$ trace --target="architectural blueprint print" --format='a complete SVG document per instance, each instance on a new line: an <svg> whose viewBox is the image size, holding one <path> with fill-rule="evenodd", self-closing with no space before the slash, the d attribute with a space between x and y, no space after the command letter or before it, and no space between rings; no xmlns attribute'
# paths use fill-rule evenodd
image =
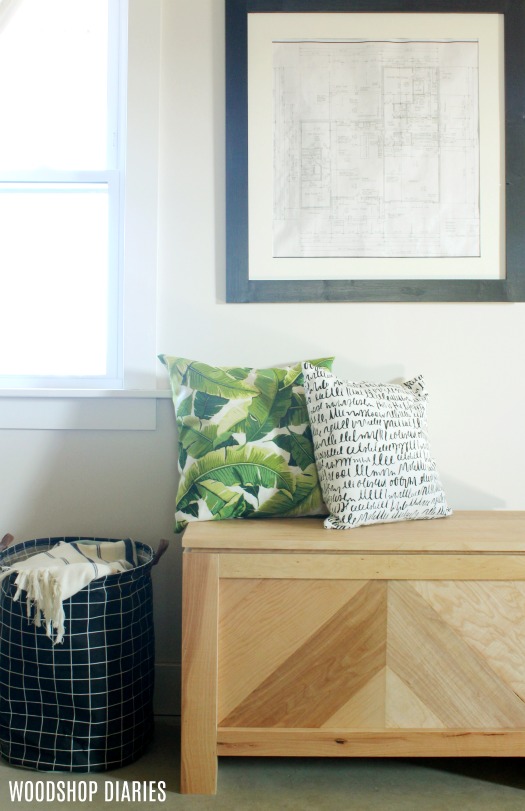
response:
<svg viewBox="0 0 525 811"><path fill-rule="evenodd" d="M347 41L273 42L274 163L273 257L476 257L480 255L478 43L474 41Z"/></svg>

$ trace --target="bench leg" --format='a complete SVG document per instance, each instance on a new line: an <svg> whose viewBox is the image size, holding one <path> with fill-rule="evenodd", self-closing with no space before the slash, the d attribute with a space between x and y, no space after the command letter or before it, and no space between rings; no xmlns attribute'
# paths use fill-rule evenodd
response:
<svg viewBox="0 0 525 811"><path fill-rule="evenodd" d="M217 695L218 603L218 554L185 550L183 556L183 621L182 644L182 696L181 719L181 792L195 794L215 794L217 785Z"/></svg>

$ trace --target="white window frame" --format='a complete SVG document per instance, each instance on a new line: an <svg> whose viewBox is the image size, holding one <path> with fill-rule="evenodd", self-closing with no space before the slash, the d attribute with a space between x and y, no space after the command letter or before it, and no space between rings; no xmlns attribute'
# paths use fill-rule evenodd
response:
<svg viewBox="0 0 525 811"><path fill-rule="evenodd" d="M60 428L129 429L152 429L156 427L156 399L170 396L168 390L156 390L156 293L160 72L162 0L117 0L121 17L122 38L119 65L119 82L127 82L127 93L120 91L121 109L117 112L125 124L125 138L118 143L119 169L125 168L126 181L118 187L123 214L118 248L121 273L118 292L122 322L117 325L122 339L117 363L118 375L114 378L115 388L98 386L95 379L89 387L75 388L59 386L0 389L0 429Z"/></svg>

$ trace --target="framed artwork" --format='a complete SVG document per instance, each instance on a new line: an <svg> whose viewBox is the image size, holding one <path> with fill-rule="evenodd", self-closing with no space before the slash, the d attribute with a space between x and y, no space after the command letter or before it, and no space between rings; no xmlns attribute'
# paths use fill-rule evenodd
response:
<svg viewBox="0 0 525 811"><path fill-rule="evenodd" d="M525 301L525 2L517 0L226 0L226 108L227 236L226 299L231 302L424 301Z"/></svg>

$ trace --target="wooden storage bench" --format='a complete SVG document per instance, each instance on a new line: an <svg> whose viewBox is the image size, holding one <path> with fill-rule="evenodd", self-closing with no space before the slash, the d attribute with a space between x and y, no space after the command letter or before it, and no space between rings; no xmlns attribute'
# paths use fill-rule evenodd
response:
<svg viewBox="0 0 525 811"><path fill-rule="evenodd" d="M182 769L181 790L186 793L215 793L218 756L520 756L525 755L525 512L458 512L449 518L384 524L344 531L326 531L319 519L239 520L190 524L183 538Z"/></svg>

